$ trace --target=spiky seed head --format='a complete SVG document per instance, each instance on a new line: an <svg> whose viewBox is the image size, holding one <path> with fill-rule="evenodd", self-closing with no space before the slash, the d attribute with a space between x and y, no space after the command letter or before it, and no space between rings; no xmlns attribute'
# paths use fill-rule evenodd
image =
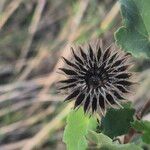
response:
<svg viewBox="0 0 150 150"><path fill-rule="evenodd" d="M66 75L66 79L59 81L60 85L60 90L67 90L68 94L64 101L69 101L73 99L75 100L74 108L77 108L82 105L86 114L86 112L91 112L100 111L103 115L106 107L109 106L113 107L113 104L116 104L120 106L120 100L124 100L127 93L130 92L130 88L133 83L131 80L132 73L129 72L130 62L129 63L130 58L129 54L117 49L112 49L110 46L104 50L100 45L99 41L96 46L92 44L88 44L88 48L82 48L80 45L77 49L71 48L72 54L72 58L73 59L69 60L63 57L64 62L66 63L66 67L62 68L58 68Z"/></svg>

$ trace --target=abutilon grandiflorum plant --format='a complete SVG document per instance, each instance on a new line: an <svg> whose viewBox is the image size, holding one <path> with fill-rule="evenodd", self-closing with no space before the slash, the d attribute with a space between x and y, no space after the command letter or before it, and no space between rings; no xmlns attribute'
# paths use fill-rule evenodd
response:
<svg viewBox="0 0 150 150"><path fill-rule="evenodd" d="M65 74L66 78L67 79L59 81L60 86L59 89L67 91L68 95L64 100L67 101L75 100L74 108L77 108L83 104L84 112L100 112L103 114L108 106L113 107L114 104L118 105L122 107L120 103L121 100L126 100L126 96L130 91L130 89L133 83L131 80L132 74L129 69L130 69L131 63L130 58L130 54L124 52L119 49L114 48L113 50L112 45L105 49L101 47L100 40L99 40L93 44L89 43L87 49L80 46L77 48L71 48L72 54L71 61L63 57L64 62L66 63L66 67L62 68L58 68Z"/></svg>

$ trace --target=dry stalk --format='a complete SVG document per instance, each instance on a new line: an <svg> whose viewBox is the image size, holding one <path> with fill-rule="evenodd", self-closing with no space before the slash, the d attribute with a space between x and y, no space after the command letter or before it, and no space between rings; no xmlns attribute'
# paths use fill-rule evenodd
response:
<svg viewBox="0 0 150 150"><path fill-rule="evenodd" d="M69 112L71 107L72 107L72 103L70 103L70 104L65 107L67 108L63 108L65 109L60 113L52 120L43 127L36 135L32 138L23 146L22 150L31 150L36 147L40 147L48 137L52 131L59 129L62 125L62 120L66 117Z"/></svg>

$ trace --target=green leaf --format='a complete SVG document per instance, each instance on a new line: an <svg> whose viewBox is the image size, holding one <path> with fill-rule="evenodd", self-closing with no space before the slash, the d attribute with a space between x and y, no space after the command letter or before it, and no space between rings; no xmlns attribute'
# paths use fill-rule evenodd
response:
<svg viewBox="0 0 150 150"><path fill-rule="evenodd" d="M80 139L78 145L78 147L75 147L71 149L71 146L70 149L68 147L68 150L74 150L74 149L81 150L85 150L86 149L88 144L86 138L84 137Z"/></svg>
<svg viewBox="0 0 150 150"><path fill-rule="evenodd" d="M89 129L90 130L95 130L97 125L97 123L96 119L88 116L84 114L84 112L82 108L81 108L77 110L72 110L69 114L67 118L67 125L65 129L64 134L63 140L66 144L67 146L67 150L85 150L87 147L87 141L85 137L87 134Z"/></svg>
<svg viewBox="0 0 150 150"><path fill-rule="evenodd" d="M88 135L88 138L91 142L96 144L96 148L102 150L142 150L142 148L139 148L141 147L134 145L136 144L118 144L113 142L112 139L111 139L107 136L101 133L97 133L93 131L90 131Z"/></svg>
<svg viewBox="0 0 150 150"><path fill-rule="evenodd" d="M105 117L102 118L101 123L102 132L112 138L118 136L125 134L128 132L131 126L130 123L131 122L133 121L133 117L135 110L127 105L126 107L119 109L114 109L112 108L108 109L107 113L106 113Z"/></svg>
<svg viewBox="0 0 150 150"><path fill-rule="evenodd" d="M142 138L143 142L148 143L146 144L150 144L150 121L141 121L143 120L139 121L137 120L135 121L131 124L133 128L137 130L138 131L142 132L143 133Z"/></svg>
<svg viewBox="0 0 150 150"><path fill-rule="evenodd" d="M87 136L89 141L91 141L93 143L97 144L97 145L99 148L103 145L107 144L111 144L112 143L112 139L105 135L101 133L97 133L93 131L89 131L88 136Z"/></svg>
<svg viewBox="0 0 150 150"><path fill-rule="evenodd" d="M115 34L116 43L123 49L127 51L132 53L135 57L139 57L143 56L146 57L150 57L150 15L150 0L119 0L119 1L121 4L121 11L123 19L124 26L123 26L120 28L118 30Z"/></svg>

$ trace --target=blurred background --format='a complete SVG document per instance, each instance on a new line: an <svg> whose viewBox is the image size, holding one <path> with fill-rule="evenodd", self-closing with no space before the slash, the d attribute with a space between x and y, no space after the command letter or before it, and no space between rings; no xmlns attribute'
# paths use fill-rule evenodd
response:
<svg viewBox="0 0 150 150"><path fill-rule="evenodd" d="M0 0L0 150L30 150L34 149L41 150L66 150L65 146L62 140L64 127L66 122L66 117L72 106L62 102L65 95L58 94L55 83L61 78L61 75L56 73L58 68L64 65L60 58L62 55L68 59L70 56L69 46L73 44L81 44L95 38L100 37L103 39L104 45L109 46L114 40L114 32L123 24L119 10L119 6L116 0L34 0ZM138 74L139 85L138 86L135 94L131 95L130 100L132 100L137 111L141 109L146 102L150 99L150 61L145 59L134 59L135 65L134 69ZM150 120L150 114L146 113L143 118Z"/></svg>

